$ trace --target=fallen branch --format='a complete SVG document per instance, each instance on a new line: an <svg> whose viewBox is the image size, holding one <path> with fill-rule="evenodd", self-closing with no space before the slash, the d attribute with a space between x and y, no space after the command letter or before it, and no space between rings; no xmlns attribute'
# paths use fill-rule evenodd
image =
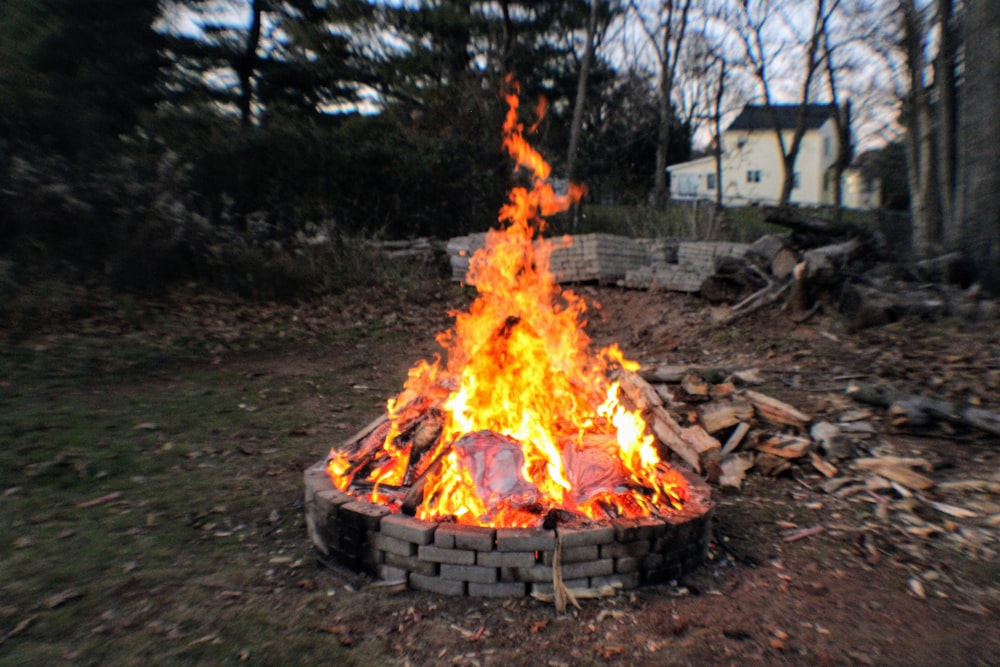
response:
<svg viewBox="0 0 1000 667"><path fill-rule="evenodd" d="M969 405L964 405L937 398L930 398L898 391L888 385L855 384L848 388L847 394L859 402L888 409L890 413L890 423L894 426L924 426L940 420L1000 436L1000 413Z"/></svg>
<svg viewBox="0 0 1000 667"><path fill-rule="evenodd" d="M790 288L790 282L786 280L781 282L773 282L733 306L727 314L720 319L721 324L730 324L736 320L775 302Z"/></svg>

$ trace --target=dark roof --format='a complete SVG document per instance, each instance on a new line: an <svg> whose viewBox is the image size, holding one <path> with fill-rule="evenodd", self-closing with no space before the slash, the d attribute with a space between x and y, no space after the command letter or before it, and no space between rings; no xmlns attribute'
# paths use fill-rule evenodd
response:
<svg viewBox="0 0 1000 667"><path fill-rule="evenodd" d="M727 129L732 130L749 130L762 129L771 130L774 126L771 113L776 114L779 127L783 129L795 129L800 108L800 104L779 104L771 105L770 112L765 105L754 105L748 104ZM806 108L805 129L817 129L836 112L836 106L828 104L808 104Z"/></svg>

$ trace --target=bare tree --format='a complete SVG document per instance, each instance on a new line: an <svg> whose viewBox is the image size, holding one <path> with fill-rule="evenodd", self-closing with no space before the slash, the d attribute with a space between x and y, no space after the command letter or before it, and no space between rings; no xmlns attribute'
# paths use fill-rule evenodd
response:
<svg viewBox="0 0 1000 667"><path fill-rule="evenodd" d="M680 59L682 54L692 0L661 0L656 13L652 15L641 8L638 0L631 0L630 5L634 19L652 47L658 69L658 108L659 122L654 173L654 182L651 198L653 204L659 206L665 205L667 198L667 185L666 170L672 125L674 121L673 89Z"/></svg>
<svg viewBox="0 0 1000 667"><path fill-rule="evenodd" d="M957 88L956 84L957 50L957 22L953 10L953 0L936 0L938 31L938 51L933 63L936 91L937 112L936 159L943 235L953 242L958 240L957 189L956 163L957 159Z"/></svg>
<svg viewBox="0 0 1000 667"><path fill-rule="evenodd" d="M834 220L838 223L842 220L843 200L843 188L842 177L844 172L850 164L853 157L853 147L851 127L851 99L840 100L840 83L835 59L837 54L832 36L830 22L825 20L822 27L822 42L823 58L825 62L826 81L829 91L831 102L836 109L834 119L837 136L837 150L835 159L829 174L829 182L833 190L833 206Z"/></svg>
<svg viewBox="0 0 1000 667"><path fill-rule="evenodd" d="M770 113L783 164L783 178L778 205L787 206L794 184L794 167L806 128L807 113L816 75L824 59L820 47L825 28L841 0L813 0L810 27L804 36L795 34L797 8L777 0L745 0L737 4L736 15L739 22L737 32L750 73L757 82L766 107ZM801 57L795 59L797 70L801 72L801 79L798 85L796 122L790 138L786 138L774 106L776 102L774 88L776 75L771 68L779 66L779 60L783 58L787 61L789 50L801 50Z"/></svg>
<svg viewBox="0 0 1000 667"><path fill-rule="evenodd" d="M600 5L600 0L591 0L584 49L579 70L574 108L572 117L566 165L566 178L571 181L575 178L575 164L582 128L582 122L587 90L587 82L594 53L597 26L598 12Z"/></svg>
<svg viewBox="0 0 1000 667"><path fill-rule="evenodd" d="M900 43L904 53L908 83L904 109L906 133L906 151L913 231L913 249L920 256L926 256L934 253L941 243L941 220L934 155L935 143L929 89L926 79L927 20L913 0L900 0L899 10L901 27Z"/></svg>

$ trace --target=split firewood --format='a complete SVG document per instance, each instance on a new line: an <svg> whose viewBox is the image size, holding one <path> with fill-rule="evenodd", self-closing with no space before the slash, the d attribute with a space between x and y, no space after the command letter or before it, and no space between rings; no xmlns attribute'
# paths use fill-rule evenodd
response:
<svg viewBox="0 0 1000 667"><path fill-rule="evenodd" d="M616 378L619 383L620 390L627 396L636 409L642 412L657 406L662 406L663 402L655 390L642 376L634 372L621 369Z"/></svg>
<svg viewBox="0 0 1000 667"><path fill-rule="evenodd" d="M780 457L786 459L794 459L799 458L804 455L813 444L811 440L807 438L791 435L770 435L760 439L755 446L758 451Z"/></svg>
<svg viewBox="0 0 1000 667"><path fill-rule="evenodd" d="M730 435L727 441L720 452L720 458L724 458L734 451L739 446L750 429L750 424L746 422L740 422Z"/></svg>
<svg viewBox="0 0 1000 667"><path fill-rule="evenodd" d="M695 374L689 372L681 381L679 390L675 395L675 399L681 402L692 403L708 401L709 399L710 386L702 378Z"/></svg>
<svg viewBox="0 0 1000 667"><path fill-rule="evenodd" d="M346 453L353 455L356 451L374 431L388 422L388 415L385 413L372 421L344 442L340 449Z"/></svg>
<svg viewBox="0 0 1000 667"><path fill-rule="evenodd" d="M752 390L745 390L744 395L752 403L758 417L762 420L771 424L792 426L803 430L811 420L810 416L798 410L792 406L779 400Z"/></svg>
<svg viewBox="0 0 1000 667"><path fill-rule="evenodd" d="M826 461L815 452L810 452L810 460L814 468L829 479L830 478L834 478L838 473L838 469L833 465Z"/></svg>
<svg viewBox="0 0 1000 667"><path fill-rule="evenodd" d="M926 459L918 458L908 458L887 456L885 457L863 458L854 460L854 468L871 472L887 480L901 485L909 489L918 490L925 490L934 486L934 480L913 470L913 467L921 467L928 471L934 469Z"/></svg>
<svg viewBox="0 0 1000 667"><path fill-rule="evenodd" d="M433 451L441 435L443 428L440 411L435 408L428 411L427 416L418 423L412 433L411 448L407 470L404 479L404 485L410 485L414 477L418 476L427 469L433 459Z"/></svg>
<svg viewBox="0 0 1000 667"><path fill-rule="evenodd" d="M720 465L721 471L719 482L720 487L727 488L740 489L747 470L754 466L754 455L751 451L729 457L723 460Z"/></svg>
<svg viewBox="0 0 1000 667"><path fill-rule="evenodd" d="M681 427L661 405L649 411L647 420L651 425L653 432L661 443L676 454L698 473L709 472L714 468L717 472L718 452L722 449L719 441L707 433L701 426Z"/></svg>
<svg viewBox="0 0 1000 667"><path fill-rule="evenodd" d="M708 433L713 434L737 424L742 421L748 421L753 417L754 411L751 403L742 399L733 399L729 400L716 400L699 406L697 411L699 421Z"/></svg>
<svg viewBox="0 0 1000 667"><path fill-rule="evenodd" d="M717 461L717 454L722 445L700 426L681 427L663 406L662 402L650 384L637 374L623 370L619 376L620 388L627 398L640 410L659 442L675 453L699 474L706 470L706 465Z"/></svg>
<svg viewBox="0 0 1000 667"><path fill-rule="evenodd" d="M756 458L755 463L756 467L766 476L776 476L790 469L791 465L790 460L779 456L768 453L760 453Z"/></svg>
<svg viewBox="0 0 1000 667"><path fill-rule="evenodd" d="M727 381L732 380L741 385L762 384L763 380L759 377L760 369L752 368L732 368L706 367L690 365L658 365L650 367L644 367L637 373L648 382L675 384L680 383L684 377L690 374L695 374L707 381L714 384L726 383Z"/></svg>
<svg viewBox="0 0 1000 667"><path fill-rule="evenodd" d="M710 394L711 398L716 399L728 398L728 397L732 396L736 389L734 383L728 380L723 382L713 384L710 388Z"/></svg>
<svg viewBox="0 0 1000 667"><path fill-rule="evenodd" d="M931 398L900 392L887 385L853 384L847 390L848 395L860 402L889 409L890 422L895 427L912 426L924 426L937 422L945 422L959 425L1000 436L1000 413L984 409L976 406L960 404L937 398Z"/></svg>

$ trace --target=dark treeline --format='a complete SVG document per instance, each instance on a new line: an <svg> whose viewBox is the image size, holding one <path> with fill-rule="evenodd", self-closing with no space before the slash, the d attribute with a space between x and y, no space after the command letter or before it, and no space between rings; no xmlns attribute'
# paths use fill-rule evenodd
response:
<svg viewBox="0 0 1000 667"><path fill-rule="evenodd" d="M156 288L180 278L270 295L294 295L305 284L328 289L352 280L330 268L347 266L360 237L445 237L491 227L514 174L500 147L502 77L511 72L522 84L526 123L538 98L547 98L549 111L533 139L560 175L564 163L590 6L588 1L477 2L462 0L410 3L296 0L6 0L0 6L0 243L3 247L0 286L27 281L32 271L77 280L101 280L126 289ZM656 97L648 82L618 72L598 52L589 72L583 137L574 169L597 201L643 201L652 187L657 131ZM671 161L687 159L690 128L676 127ZM601 2L597 41L620 9L617 2ZM272 280L275 266L294 276L285 289Z"/></svg>

